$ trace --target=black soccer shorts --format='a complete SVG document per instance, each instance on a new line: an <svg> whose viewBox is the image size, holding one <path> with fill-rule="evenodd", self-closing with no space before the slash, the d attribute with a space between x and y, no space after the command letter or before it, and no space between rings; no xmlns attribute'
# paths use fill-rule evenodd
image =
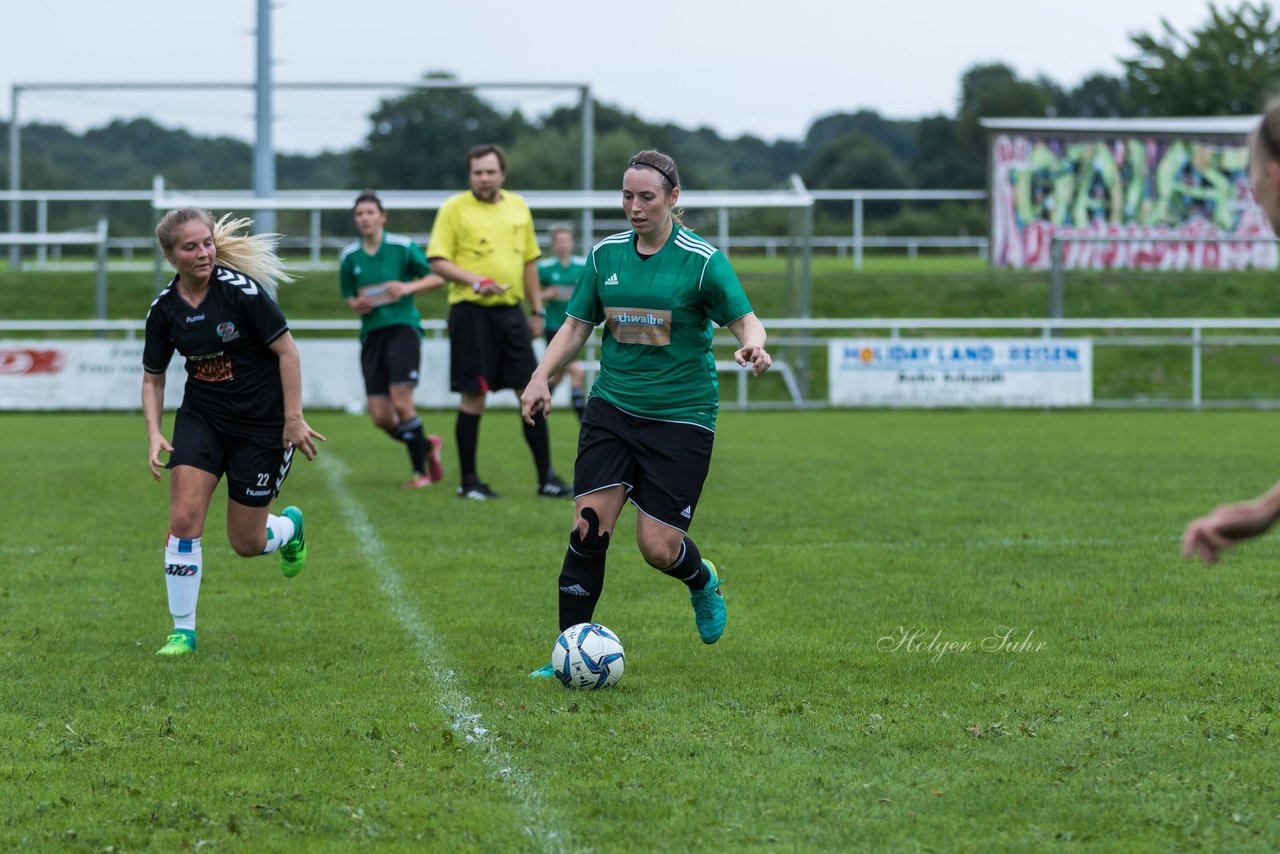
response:
<svg viewBox="0 0 1280 854"><path fill-rule="evenodd" d="M521 389L525 387L537 365L527 318L520 306L500 307L484 307L468 302L461 302L451 306L448 324L451 347L451 388L456 393L481 393L502 389Z"/></svg>
<svg viewBox="0 0 1280 854"><path fill-rule="evenodd" d="M387 396L391 386L405 386L416 387L419 379L421 360L421 338L417 329L411 326L401 324L372 331L364 340L361 349L361 360L367 397Z"/></svg>
<svg viewBox="0 0 1280 854"><path fill-rule="evenodd" d="M229 500L255 508L269 506L280 490L290 470L293 448L284 448L281 435L248 438L231 435L219 430L202 418L179 409L176 415L172 443L174 449L165 467L171 469L180 465L187 465L211 473L220 478L226 474Z"/></svg>
<svg viewBox="0 0 1280 854"><path fill-rule="evenodd" d="M632 415L593 395L589 400L583 415L574 475L574 495L579 496L617 485L625 486L630 500L640 512L681 531L688 531L709 469L715 435L713 431L698 425L657 420Z"/></svg>

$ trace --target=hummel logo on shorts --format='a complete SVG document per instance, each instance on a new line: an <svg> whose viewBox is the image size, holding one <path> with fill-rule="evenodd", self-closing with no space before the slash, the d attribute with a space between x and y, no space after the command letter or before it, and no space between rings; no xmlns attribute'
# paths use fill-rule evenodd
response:
<svg viewBox="0 0 1280 854"><path fill-rule="evenodd" d="M612 285L618 285L619 283L616 273L609 276L603 284L607 286Z"/></svg>

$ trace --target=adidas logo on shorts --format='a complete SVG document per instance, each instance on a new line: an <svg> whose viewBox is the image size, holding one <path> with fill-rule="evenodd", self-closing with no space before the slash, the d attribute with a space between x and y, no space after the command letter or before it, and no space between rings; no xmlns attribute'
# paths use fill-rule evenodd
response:
<svg viewBox="0 0 1280 854"><path fill-rule="evenodd" d="M681 512L680 514L683 518L690 519L692 514L692 510L691 506L686 506Z"/></svg>

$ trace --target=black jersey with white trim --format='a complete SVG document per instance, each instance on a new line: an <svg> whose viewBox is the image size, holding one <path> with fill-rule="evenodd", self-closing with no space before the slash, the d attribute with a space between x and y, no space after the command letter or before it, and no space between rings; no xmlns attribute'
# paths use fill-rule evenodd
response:
<svg viewBox="0 0 1280 854"><path fill-rule="evenodd" d="M287 321L277 303L260 283L236 270L215 265L204 301L193 307L179 294L176 276L151 305L147 315L143 367L149 373L164 373L175 351L185 357L187 375L182 410L206 419L212 426L230 434L251 437L278 434L284 423L284 405L278 359L268 345L288 331Z"/></svg>

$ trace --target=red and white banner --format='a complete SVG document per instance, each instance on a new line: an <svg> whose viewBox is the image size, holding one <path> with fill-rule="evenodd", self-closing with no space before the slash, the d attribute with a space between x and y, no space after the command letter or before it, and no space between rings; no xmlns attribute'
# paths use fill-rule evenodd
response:
<svg viewBox="0 0 1280 854"><path fill-rule="evenodd" d="M0 410L141 410L142 341L58 340L0 340ZM303 403L306 408L332 408L360 411L366 399L359 357L359 341L352 339L297 339L303 374ZM449 390L449 342L444 339L424 339L422 346L422 365L414 403L428 409L450 409L458 406L459 396ZM175 355L166 374L165 405L172 410L180 404L186 379L183 357ZM489 405L511 407L519 405L513 391L492 393ZM569 404L567 380L556 389L555 404L563 408ZM541 354L542 341L535 341L535 349Z"/></svg>

